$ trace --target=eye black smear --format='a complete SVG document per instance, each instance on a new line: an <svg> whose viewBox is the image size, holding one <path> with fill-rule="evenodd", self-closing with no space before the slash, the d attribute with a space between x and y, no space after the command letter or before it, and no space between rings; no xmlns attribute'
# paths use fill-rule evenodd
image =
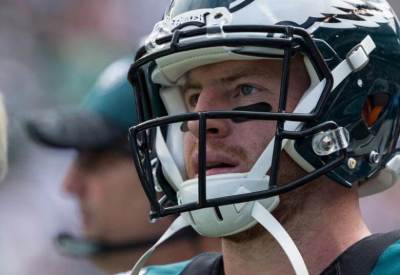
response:
<svg viewBox="0 0 400 275"><path fill-rule="evenodd" d="M255 104L244 106L238 107L232 110L237 111L242 111L261 112L271 112L272 108L272 106L268 103L264 102L260 102ZM234 117L236 118L232 118L232 121L236 123L239 123L248 121L249 119L241 117Z"/></svg>
<svg viewBox="0 0 400 275"><path fill-rule="evenodd" d="M242 111L261 112L271 112L272 108L272 106L268 103L264 102L260 102L255 104L245 106L241 106L233 109L233 111ZM235 123L239 123L248 121L250 119L239 117L231 118L231 120ZM186 121L181 124L180 129L183 132L188 132L188 128L187 121Z"/></svg>

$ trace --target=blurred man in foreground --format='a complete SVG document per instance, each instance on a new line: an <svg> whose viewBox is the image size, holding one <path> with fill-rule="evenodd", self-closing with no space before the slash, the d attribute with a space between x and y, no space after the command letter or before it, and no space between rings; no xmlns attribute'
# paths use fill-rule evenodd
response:
<svg viewBox="0 0 400 275"><path fill-rule="evenodd" d="M145 249L155 242L166 227L168 220L156 225L149 223L147 215L142 209L148 207L135 170L132 164L127 139L128 127L137 121L130 87L126 78L131 59L120 59L104 70L89 93L84 99L80 108L70 109L60 109L46 112L27 121L26 128L31 137L38 142L48 146L75 149L77 154L64 180L63 189L78 199L81 211L84 234L84 238L77 238L65 233L60 234L57 239L60 248L69 255L90 257L98 266L109 272L116 272L130 268L133 260L138 259ZM153 260L157 263L186 259L200 250L209 248L203 240L197 237L189 230L177 237ZM171 247L183 252L171 253Z"/></svg>
<svg viewBox="0 0 400 275"><path fill-rule="evenodd" d="M0 181L2 181L6 175L7 171L8 164L7 163L7 118L6 111L2 94L0 91Z"/></svg>

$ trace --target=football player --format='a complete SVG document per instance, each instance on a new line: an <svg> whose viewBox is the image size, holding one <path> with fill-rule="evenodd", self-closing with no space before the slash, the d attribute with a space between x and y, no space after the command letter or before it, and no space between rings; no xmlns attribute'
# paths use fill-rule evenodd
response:
<svg viewBox="0 0 400 275"><path fill-rule="evenodd" d="M131 129L131 139L135 152L134 160L145 192L152 206L150 216L155 219L173 214L180 214L163 237L136 264L130 274L138 274L146 260L162 241L189 224L201 235L221 238L222 254L202 254L187 262L143 269L143 273L156 274L202 274L398 274L400 267L399 232L372 236L361 217L358 198L388 189L399 180L399 157L396 150L396 142L399 136L400 90L400 50L399 21L386 0L292 0L288 1L244 0L173 0L166 12L162 21L156 24L130 70L129 77L136 88L140 124ZM155 154L159 162L156 169L150 163Z"/></svg>

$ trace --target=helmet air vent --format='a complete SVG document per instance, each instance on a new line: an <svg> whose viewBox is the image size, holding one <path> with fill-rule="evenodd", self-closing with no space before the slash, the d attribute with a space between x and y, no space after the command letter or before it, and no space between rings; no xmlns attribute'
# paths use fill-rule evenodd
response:
<svg viewBox="0 0 400 275"><path fill-rule="evenodd" d="M379 93L374 93L368 96L364 104L362 113L362 117L364 122L367 126L368 128L372 128L376 123L382 115L387 106L387 105L389 101L389 96L387 93L381 92L377 92Z"/></svg>

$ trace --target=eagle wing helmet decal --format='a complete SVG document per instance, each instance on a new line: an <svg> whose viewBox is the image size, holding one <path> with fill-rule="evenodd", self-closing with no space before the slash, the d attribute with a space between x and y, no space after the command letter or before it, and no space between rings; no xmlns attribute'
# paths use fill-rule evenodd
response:
<svg viewBox="0 0 400 275"><path fill-rule="evenodd" d="M393 22L394 17L394 13L386 1L376 0L331 0L329 1L321 1L321 3L316 3L311 1L307 7L307 11L311 14L298 13L299 20L293 23L310 30L311 32L319 27L330 28L344 28L367 27L373 28L375 27L379 27L379 24L383 24ZM309 17L307 18L300 18L302 14ZM326 3L330 5L327 7ZM281 24L282 22L276 23ZM394 23L392 27L394 28Z"/></svg>
<svg viewBox="0 0 400 275"><path fill-rule="evenodd" d="M177 0L172 2L164 17L164 20L158 23L155 27L151 36L153 39L168 35L177 29L183 29L192 27L205 27L227 25L241 25L242 12L251 13L255 25L279 25L288 24L305 28L312 32L319 28L336 28L379 27L379 24L389 24L395 30L395 15L388 3L381 0L326 0L322 1L306 0L287 1L277 0L218 0L214 1L206 0Z"/></svg>

